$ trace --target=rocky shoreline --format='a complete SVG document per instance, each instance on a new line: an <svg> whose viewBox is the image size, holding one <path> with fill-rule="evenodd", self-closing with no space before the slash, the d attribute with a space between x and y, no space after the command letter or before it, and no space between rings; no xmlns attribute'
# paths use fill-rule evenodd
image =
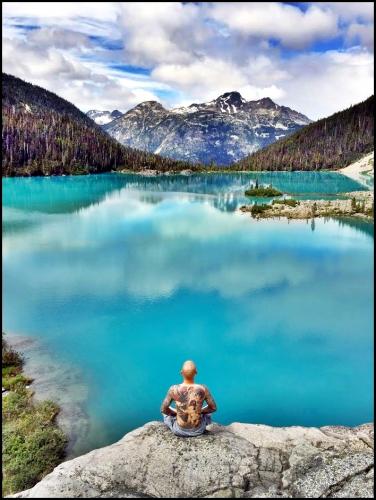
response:
<svg viewBox="0 0 376 500"><path fill-rule="evenodd" d="M295 204L290 199L280 200L271 204L265 204L255 210L253 205L244 205L238 209L245 213L250 213L255 218L276 218L285 217L289 219L309 219L317 217L338 217L345 216L358 217L370 220L373 220L373 211L374 195L373 191L354 191L356 192L344 193L345 199L323 200L296 200Z"/></svg>
<svg viewBox="0 0 376 500"><path fill-rule="evenodd" d="M373 475L374 453L373 424L366 424L355 427L331 426L318 428L290 427L279 428L262 425L234 423L228 426L212 424L205 435L194 438L177 438L161 422L152 422L127 434L118 442L61 464L31 489L12 495L16 498L213 498L373 498Z"/></svg>
<svg viewBox="0 0 376 500"><path fill-rule="evenodd" d="M117 173L134 174L146 177L155 177L163 175L190 175L196 172L190 169L185 169L178 171L162 171L154 169L144 169L136 171L128 169L125 169L117 171Z"/></svg>

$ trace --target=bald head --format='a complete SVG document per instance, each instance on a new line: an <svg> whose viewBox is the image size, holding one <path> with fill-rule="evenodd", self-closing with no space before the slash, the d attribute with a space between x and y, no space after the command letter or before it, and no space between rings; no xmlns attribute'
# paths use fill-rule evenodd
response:
<svg viewBox="0 0 376 500"><path fill-rule="evenodd" d="M197 372L196 366L194 362L190 360L188 360L184 362L181 370L181 375L185 378L183 379L193 380Z"/></svg>

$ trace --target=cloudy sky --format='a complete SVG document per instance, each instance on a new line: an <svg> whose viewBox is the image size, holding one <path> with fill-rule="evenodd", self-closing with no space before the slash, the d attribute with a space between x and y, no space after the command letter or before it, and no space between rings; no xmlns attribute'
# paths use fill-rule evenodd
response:
<svg viewBox="0 0 376 500"><path fill-rule="evenodd" d="M329 115L364 99L373 93L373 2L246 2L236 3L196 2L192 3L72 2L3 2L3 71L44 87L71 101L85 112L91 109L117 109L124 111L145 100L158 100L169 108L213 99L226 91L237 90L248 100L269 96L277 103L289 106L314 119Z"/></svg>

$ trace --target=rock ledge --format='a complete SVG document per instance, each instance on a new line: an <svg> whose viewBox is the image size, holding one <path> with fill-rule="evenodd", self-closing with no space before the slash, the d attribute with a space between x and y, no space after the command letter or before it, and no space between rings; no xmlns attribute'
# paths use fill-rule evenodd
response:
<svg viewBox="0 0 376 500"><path fill-rule="evenodd" d="M278 428L261 425L234 423L228 426L211 425L203 436L192 438L176 438L160 422L151 422L127 434L118 442L63 463L31 489L12 495L18 498L143 498L151 497L168 498L198 497L203 498L227 497L248 498L373 498L373 424L365 424L354 428L337 426L317 428L291 427Z"/></svg>

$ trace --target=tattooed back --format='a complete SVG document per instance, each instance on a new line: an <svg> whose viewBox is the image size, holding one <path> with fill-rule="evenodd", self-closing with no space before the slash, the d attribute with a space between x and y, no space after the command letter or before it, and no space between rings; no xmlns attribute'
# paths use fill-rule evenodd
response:
<svg viewBox="0 0 376 500"><path fill-rule="evenodd" d="M201 422L201 413L203 404L205 400L209 403L211 396L206 386L199 384L186 384L182 383L171 387L169 392L172 400L174 400L176 404L177 420L178 425L183 428L190 428L199 426Z"/></svg>

